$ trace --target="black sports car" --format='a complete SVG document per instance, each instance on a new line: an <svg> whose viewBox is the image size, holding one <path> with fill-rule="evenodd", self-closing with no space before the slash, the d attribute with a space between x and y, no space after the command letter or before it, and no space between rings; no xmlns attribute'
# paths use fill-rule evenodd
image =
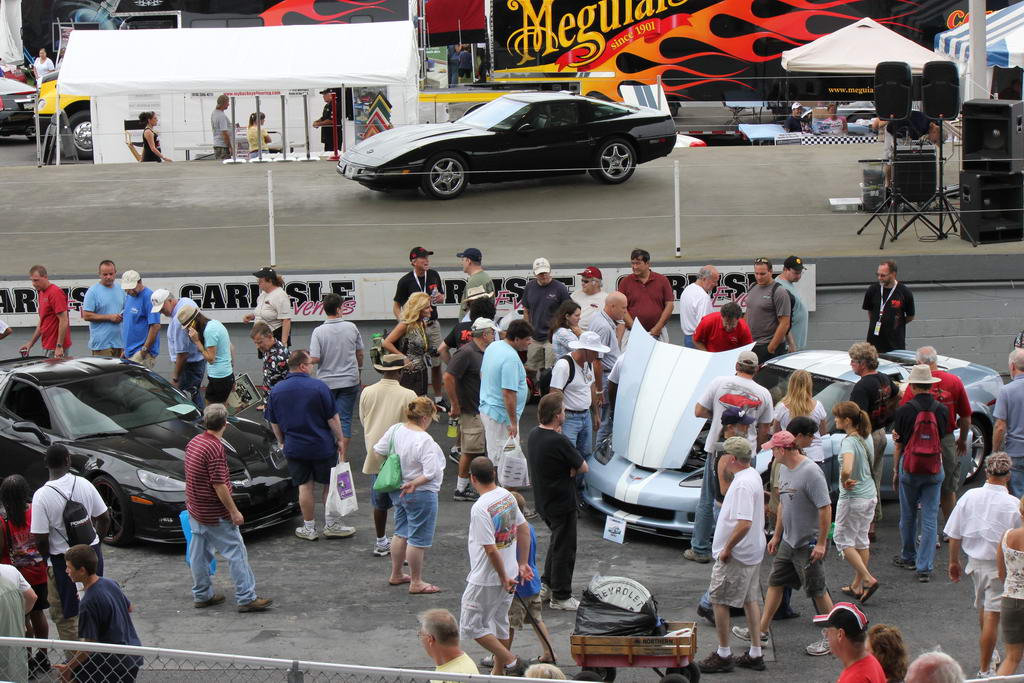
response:
<svg viewBox="0 0 1024 683"><path fill-rule="evenodd" d="M160 376L134 363L110 358L87 358L59 360L32 358L0 361L0 477L20 472L34 490L49 478L43 456L49 443L65 443L71 454L73 472L91 480L110 509L111 525L106 541L119 546L137 538L157 542L185 542L179 519L185 501L184 450L190 439L202 432L199 411L184 394ZM244 531L288 521L297 513L296 493L287 474L285 459L268 429L257 422L233 418L224 435L235 503L245 518Z"/></svg>
<svg viewBox="0 0 1024 683"><path fill-rule="evenodd" d="M506 94L469 112L456 122L403 126L381 132L355 145L342 156L336 172L371 189L380 191L420 187L424 193L437 199L453 199L463 192L467 184L589 172L597 180L614 185L629 180L637 165L670 154L677 139L672 117L659 111L563 93Z"/></svg>

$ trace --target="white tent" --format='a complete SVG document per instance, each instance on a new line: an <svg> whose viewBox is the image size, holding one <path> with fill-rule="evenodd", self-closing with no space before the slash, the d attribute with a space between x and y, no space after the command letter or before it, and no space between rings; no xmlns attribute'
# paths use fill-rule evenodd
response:
<svg viewBox="0 0 1024 683"><path fill-rule="evenodd" d="M418 75L415 31L411 22L381 22L360 24L296 25L289 26L72 32L62 64L58 85L60 94L92 96L144 93L177 93L207 90L268 90L323 88L341 86L416 86Z"/></svg>
<svg viewBox="0 0 1024 683"><path fill-rule="evenodd" d="M885 61L908 62L914 74L920 74L926 62L949 59L930 50L869 18L865 18L799 47L783 52L781 56L782 68L792 72L809 72L854 75L861 74L873 74L877 63Z"/></svg>
<svg viewBox="0 0 1024 683"><path fill-rule="evenodd" d="M23 52L21 35L22 31L21 0L0 0L0 62L7 64L21 64L23 60Z"/></svg>

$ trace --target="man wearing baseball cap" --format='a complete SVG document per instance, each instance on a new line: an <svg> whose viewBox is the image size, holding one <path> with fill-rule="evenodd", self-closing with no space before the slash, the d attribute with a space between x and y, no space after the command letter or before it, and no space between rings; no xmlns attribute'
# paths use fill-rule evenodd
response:
<svg viewBox="0 0 1024 683"><path fill-rule="evenodd" d="M471 247L463 250L456 255L462 262L462 271L469 276L463 291L459 313L460 317L465 314L468 308L468 292L477 288L482 287L494 297L495 289L492 279L482 267L482 252L477 248Z"/></svg>
<svg viewBox="0 0 1024 683"><path fill-rule="evenodd" d="M603 290L603 280L601 270L594 266L589 266L579 273L581 277L581 287L572 292L571 297L581 307L580 329L585 330L589 329L589 322L592 317L603 310L608 293Z"/></svg>
<svg viewBox="0 0 1024 683"><path fill-rule="evenodd" d="M1008 486L1012 464L1010 457L1004 452L994 452L987 456L984 464L986 479L983 486L966 491L957 503L949 516L944 530L949 539L949 578L957 584L965 573L971 576L974 588L974 607L979 611L981 630L979 643L980 661L977 678L986 678L996 674L991 655L997 643L1004 581L999 578L996 556L1000 541L1009 529L1017 528L1020 523L1019 500L1009 493ZM966 573L962 568L960 562L961 546L968 559Z"/></svg>
<svg viewBox="0 0 1024 683"><path fill-rule="evenodd" d="M536 374L553 366L555 360L551 342L549 338L549 330L552 317L562 302L570 298L568 290L564 284L552 278L550 262L545 258L540 257L533 262L533 271L535 278L527 283L522 299L524 319L531 324L533 331L533 339L527 350L526 369L532 380L536 380Z"/></svg>
<svg viewBox="0 0 1024 683"><path fill-rule="evenodd" d="M885 673L877 659L867 649L867 639L868 617L855 605L848 602L839 602L828 613L815 616L813 621L823 626L832 653L844 666L843 671L838 679L838 683L886 683Z"/></svg>
<svg viewBox="0 0 1024 683"><path fill-rule="evenodd" d="M172 365L171 382L191 397L196 406L202 410L205 404L201 387L206 370L207 363L205 358L188 336L187 331L181 324L179 317L181 310L187 307L196 308L195 302L189 298L177 299L166 289L158 289L152 293L150 300L152 305L151 312L169 317L170 321L168 327L168 354Z"/></svg>
<svg viewBox="0 0 1024 683"><path fill-rule="evenodd" d="M713 312L711 293L717 286L719 279L719 272L713 265L706 265L700 269L696 280L688 285L680 295L679 304L680 320L683 336L683 346L690 348L696 348L693 338L695 332L701 320Z"/></svg>
<svg viewBox="0 0 1024 683"><path fill-rule="evenodd" d="M420 292L429 294L432 306L429 320L425 325L430 349L438 350L442 343L442 338L436 306L445 302L445 293L442 280L438 272L430 267L430 256L434 253L421 246L417 246L409 251L409 259L412 269L398 280L393 301L393 310L396 320L400 315L401 308L413 293ZM440 363L435 362L431 369L431 381L434 391L434 402L442 405L442 379Z"/></svg>
<svg viewBox="0 0 1024 683"><path fill-rule="evenodd" d="M791 310L790 327L786 337L787 341L787 352L793 352L805 348L809 321L809 313L796 287L796 283L800 281L805 267L800 257L792 255L785 259L782 272L776 280L778 284L789 292L791 296Z"/></svg>
<svg viewBox="0 0 1024 683"><path fill-rule="evenodd" d="M159 354L160 343L159 336L161 321L159 311L153 312L151 300L153 291L144 286L140 275L135 269L123 272L120 285L126 295L122 315L122 329L124 357L152 369Z"/></svg>

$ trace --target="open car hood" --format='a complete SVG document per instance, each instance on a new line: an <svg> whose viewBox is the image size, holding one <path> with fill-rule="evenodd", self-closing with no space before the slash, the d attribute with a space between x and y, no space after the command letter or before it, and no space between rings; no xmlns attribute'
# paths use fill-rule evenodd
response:
<svg viewBox="0 0 1024 683"><path fill-rule="evenodd" d="M751 349L751 345L724 352L711 353L656 341L637 321L631 329L620 372L613 427L613 450L642 468L673 469L682 467L707 420L695 416L694 407L704 390L714 378L734 374L737 357L743 351Z"/></svg>

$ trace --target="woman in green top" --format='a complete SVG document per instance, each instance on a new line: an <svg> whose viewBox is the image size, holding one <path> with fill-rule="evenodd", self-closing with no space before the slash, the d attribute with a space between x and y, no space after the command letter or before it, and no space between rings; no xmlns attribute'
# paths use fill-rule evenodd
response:
<svg viewBox="0 0 1024 683"><path fill-rule="evenodd" d="M868 531L873 518L877 494L870 467L872 461L873 445L867 439L872 431L869 416L855 403L846 400L833 406L836 427L846 433L840 448L839 494L833 539L837 547L855 571L855 576L849 585L841 588L841 592L857 599L863 604L879 588L879 581L868 571L869 557L869 544Z"/></svg>

